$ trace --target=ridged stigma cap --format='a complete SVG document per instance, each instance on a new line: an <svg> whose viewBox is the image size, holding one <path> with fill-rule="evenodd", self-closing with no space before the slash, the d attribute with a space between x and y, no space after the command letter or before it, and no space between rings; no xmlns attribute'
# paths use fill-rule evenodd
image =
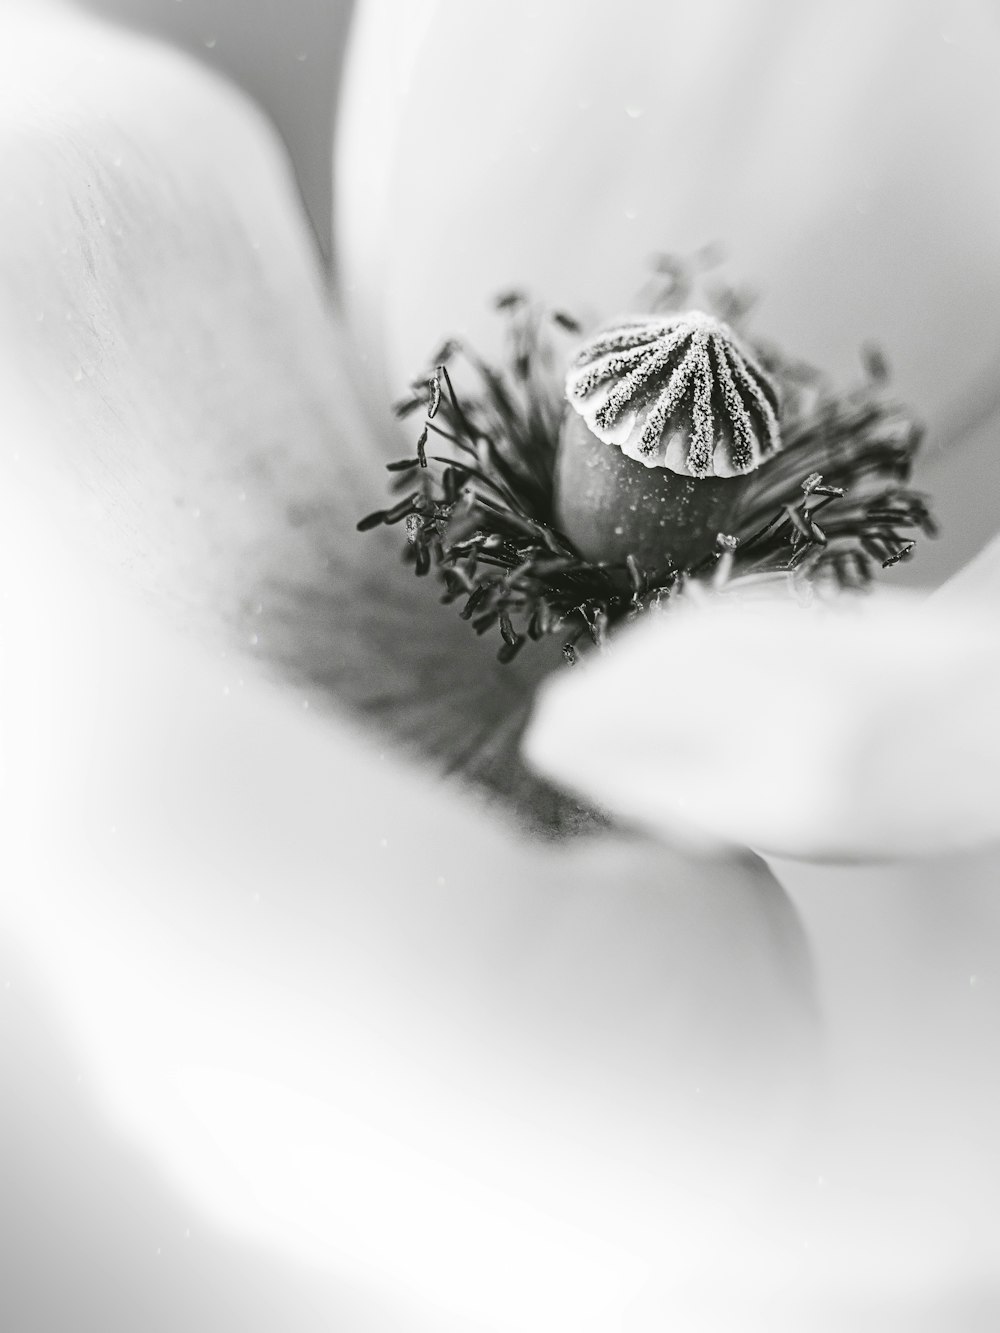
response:
<svg viewBox="0 0 1000 1333"><path fill-rule="evenodd" d="M599 441L618 447L624 455L650 468L665 468L680 475L696 478L741 476L753 471L781 448L778 420L778 393L772 381L723 321L697 310L667 317L626 319L592 337L581 347L566 378L566 398Z"/></svg>

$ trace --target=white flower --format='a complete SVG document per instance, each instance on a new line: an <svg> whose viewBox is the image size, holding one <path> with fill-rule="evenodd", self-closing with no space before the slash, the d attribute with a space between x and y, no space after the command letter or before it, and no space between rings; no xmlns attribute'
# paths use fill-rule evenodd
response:
<svg viewBox="0 0 1000 1333"><path fill-rule="evenodd" d="M881 1306L900 1318L993 1273L995 1086L981 1055L991 1035L993 930L987 901L951 896L948 949L937 922L881 889L799 898L820 972L821 1040L799 924L759 861L698 861L657 843L617 835L543 849L425 769L389 757L322 707L326 698L386 709L394 727L456 757L524 701L528 677L475 664L463 625L429 615L423 588L349 525L368 506L384 448L350 393L362 375L343 350L281 152L252 106L168 53L29 0L0 14L5 198L0 237L3 451L5 927L28 963L11 977L46 996L105 1122L140 1145L183 1199L195 1244L222 1221L316 1267L315 1285L284 1269L262 1284L260 1249L205 1288L181 1272L175 1211L117 1155L108 1167L70 1091L42 1092L17 1165L26 1182L0 1296L30 1299L49 1325L149 1326L164 1314L164 1288L149 1270L173 1262L179 1327L290 1327L571 1329L676 1325L836 1328ZM553 110L572 123L609 70L607 31L567 32L560 5L528 8L362 7L344 143L359 155L340 192L357 212L342 267L370 377L397 382L429 344L512 278L609 307L628 277L619 197L590 217L568 197L556 228L515 200L522 156L531 189L578 180L580 160L553 155ZM911 299L946 316L944 329L906 323L913 306L854 278L870 306L815 306L824 249L805 224L823 215L835 161L849 168L859 125L839 152L806 155L782 236L765 190L740 267L774 288L773 331L831 367L822 330L844 351L865 330L903 351L904 388L921 387L933 350L944 404L987 368L991 226L963 247L906 233L929 260ZM945 104L989 124L993 81L969 77L972 49L936 100L906 103L952 192L928 174L915 202L989 203L989 184L934 119ZM674 23L687 49L665 81L659 44L629 42L644 100L615 86L615 125L649 126L661 87L697 83L720 6ZM866 84L861 70L905 11L891 5L864 46L842 32L837 95L805 66L813 114L792 127L804 146L821 107ZM439 98L456 132L492 130L485 163L415 106L381 98L379 79L405 76L399 97ZM415 287L388 228L402 216L434 300L403 340ZM477 61L452 60L431 79L406 42L422 32L426 63L471 36ZM43 1170L54 1106L81 1147ZM939 52L920 57L911 32L894 68L939 72ZM33 1055L14 1062L14 1107L31 1106ZM378 158L357 128L369 116L401 150ZM780 91L782 64L763 43L761 88ZM778 101L757 111L756 144L783 124ZM906 116L883 147L887 165L906 161ZM106 565L126 569L161 613L137 603ZM760 157L737 149L722 164L753 179ZM73 1299L34 1279L40 1250ZM98 1292L67 1259L113 1273ZM719 117L694 161L726 148ZM482 203L474 169L510 187ZM535 268L515 262L538 216ZM696 229L720 196L706 175ZM41 1243L23 1216L30 1204L50 1224ZM484 244L450 245L447 219ZM587 258L623 255L599 277ZM642 176L645 201L660 197L661 181ZM602 153L629 182L628 157ZM870 203L893 202L875 177ZM846 232L840 253L867 254Z"/></svg>

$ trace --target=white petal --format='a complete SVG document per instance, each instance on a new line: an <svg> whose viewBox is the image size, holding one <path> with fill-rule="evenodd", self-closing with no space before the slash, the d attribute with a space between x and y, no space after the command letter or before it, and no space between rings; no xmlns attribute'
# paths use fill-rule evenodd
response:
<svg viewBox="0 0 1000 1333"><path fill-rule="evenodd" d="M621 816L652 827L752 846L767 853L820 859L905 858L986 843L1000 838L1000 691L1000 631L973 610L945 607L902 596L880 595L831 607L802 607L790 598L742 601L730 596L666 614L618 638L602 657L595 657L545 690L526 743L528 756L542 771Z"/></svg>
<svg viewBox="0 0 1000 1333"><path fill-rule="evenodd" d="M322 1325L335 1327L345 1285L374 1330L417 1327L425 1304L442 1311L436 1328L605 1329L616 1324L665 1250L689 1274L715 1274L722 1236L734 1275L758 1290L755 1262L774 1248L761 1234L759 1198L778 1234L788 1225L786 1117L812 1070L797 1063L813 1014L794 914L760 863L692 861L653 844L608 837L558 849L535 844L454 789L366 744L341 721L318 715L313 695L275 691L237 663L185 642L84 561L41 514L0 499L0 595L6 636L0 662L0 877L4 948L14 947L70 1048L63 1056L118 1138L137 1145L167 1182L199 1246L225 1228L262 1245L279 1301L282 1256L311 1262ZM115 1159L55 1181L61 1227L45 1241L45 1262L131 1263L108 1250L120 1232L120 1190L128 1189L139 1235L162 1228L163 1193ZM37 1223L45 1202L18 1155L13 1178L27 1182L18 1206L14 1289L19 1300L37 1272ZM61 1097L27 1136L35 1169L49 1133L76 1141L75 1100ZM111 1310L129 1331L126 1306L77 1284L84 1315ZM14 1093L21 1061L3 1060L0 1094ZM412 1317L377 1318L387 1301L413 1303ZM172 1295L202 1310L210 1300L186 1286ZM222 1288L214 1305L230 1314L243 1300ZM164 1240L165 1263L177 1262L177 1234Z"/></svg>
<svg viewBox="0 0 1000 1333"><path fill-rule="evenodd" d="M323 281L283 152L272 130L246 99L199 67L162 48L41 3L5 11L0 66L0 132L4 161L0 239L0 352L9 371L2 384L3 412L21 417L20 438L8 429L2 447L32 485L45 489L65 520L170 599L235 620L258 584L280 568L287 580L323 587L329 550L323 531L330 516L363 513L366 501L349 460L370 456L371 441L351 388L349 371L327 308Z"/></svg>
<svg viewBox="0 0 1000 1333"><path fill-rule="evenodd" d="M456 765L472 756L506 792L517 760L495 738L519 711L540 657L503 671L495 661L496 645L476 638L399 560L399 528L359 535L356 521L388 500L383 462L404 449L375 432L359 404L356 367L328 305L325 283L283 151L268 123L245 98L194 63L149 42L41 3L1 13L0 118L4 169L0 181L0 356L8 371L0 381L0 459L40 496L68 531L124 568L179 618L333 697L377 714L378 720Z"/></svg>
<svg viewBox="0 0 1000 1333"><path fill-rule="evenodd" d="M841 375L855 370L860 341L874 337L887 348L902 395L948 430L985 396L992 402L998 367L994 312L1000 299L1000 180L985 164L1000 127L1000 32L987 2L938 8L897 0L872 5L789 5L780 0L622 1L609 22L597 21L573 0L515 0L502 6L469 5L463 0L360 0L340 116L340 176L339 245L352 314L372 358L382 358L395 385L451 330L493 338L488 300L514 283L586 315L605 318L628 304L645 276L647 255L722 243L733 273L763 295L758 324L792 350Z"/></svg>

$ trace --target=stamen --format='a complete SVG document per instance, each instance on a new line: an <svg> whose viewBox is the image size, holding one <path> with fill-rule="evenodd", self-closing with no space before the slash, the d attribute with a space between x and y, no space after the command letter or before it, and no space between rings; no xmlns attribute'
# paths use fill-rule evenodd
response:
<svg viewBox="0 0 1000 1333"><path fill-rule="evenodd" d="M438 413L441 402L441 373L444 367L439 365L436 369L429 382L430 396L427 414L428 419L433 419Z"/></svg>
<svg viewBox="0 0 1000 1333"><path fill-rule="evenodd" d="M564 312L541 312L520 292L509 292L496 302L511 326L506 360L495 366L450 339L396 409L402 417L426 409L413 458L387 464L395 491L417 472L422 485L358 522L359 532L406 521L405 553L420 577L435 570L442 584L441 602L453 603L477 633L500 632L499 661L510 662L528 642L563 633L562 657L571 664L588 641L599 646L619 624L706 584L731 585L780 577L861 591L877 573L911 557L916 546L909 534L937 532L925 497L909 487L909 469L923 432L915 420L883 396L881 377L871 376L861 389L838 395L814 372L768 348L765 375L751 346L738 345L725 324L713 316L695 314L637 319L592 337L581 350L566 383L559 377L556 339L578 331L575 319ZM590 561L554 526L556 459L567 386L574 402L586 399L587 421L618 429L625 411L635 411L634 446L640 460L658 459L666 431L686 433L686 466L694 486L724 457L743 489L727 530L690 568L644 569L632 553L615 562ZM460 399L446 363L461 356L479 385ZM426 453L430 431L447 443L440 456ZM784 405L778 438L778 387Z"/></svg>

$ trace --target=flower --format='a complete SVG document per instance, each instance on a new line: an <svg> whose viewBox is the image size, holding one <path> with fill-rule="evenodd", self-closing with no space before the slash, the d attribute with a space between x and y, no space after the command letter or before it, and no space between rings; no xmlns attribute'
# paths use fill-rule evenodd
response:
<svg viewBox="0 0 1000 1333"><path fill-rule="evenodd" d="M890 888L797 895L821 974L822 1042L797 917L760 861L698 862L663 845L617 835L543 848L419 766L395 760L319 705L327 689L457 760L524 700L526 666L471 671L464 626L427 618L419 584L351 532L382 448L350 394L355 372L330 317L287 169L270 133L248 104L172 56L69 15L30 7L3 45L9 207L2 230L3 316L5 439L14 440L2 533L9 650L5 658L5 918L112 1124L150 1153L197 1214L192 1238L213 1219L249 1229L268 1249L318 1261L320 1318L360 1326L661 1327L663 1320L803 1326L864 1316L880 1297L900 1319L929 1298L911 1287L915 1261L951 1315L992 1267L994 1085L981 1057L994 1012L987 899L949 898L949 938ZM103 1262L90 1177L82 1199L60 1180L60 1211L81 1218L70 1239ZM367 244L377 251L398 178L370 158ZM428 23L434 51L454 34L423 6L398 12L390 38L406 72L404 27ZM188 632L167 628L86 550L85 535ZM266 1319L228 1294L210 1311L193 1291L189 1324ZM357 253L343 255L361 331L375 323ZM372 89L386 51L368 67L360 36L348 81ZM150 1236L160 1215L143 1192L133 1226ZM393 303L410 297L391 263L383 280ZM8 1260L4 1300L32 1266ZM455 290L478 304L480 283L458 271ZM534 39L565 29L541 6ZM111 1316L133 1326L126 1292ZM98 1301L82 1280L74 1289L83 1308ZM969 1232L952 1224L958 1194ZM939 376L952 383L945 337Z"/></svg>

